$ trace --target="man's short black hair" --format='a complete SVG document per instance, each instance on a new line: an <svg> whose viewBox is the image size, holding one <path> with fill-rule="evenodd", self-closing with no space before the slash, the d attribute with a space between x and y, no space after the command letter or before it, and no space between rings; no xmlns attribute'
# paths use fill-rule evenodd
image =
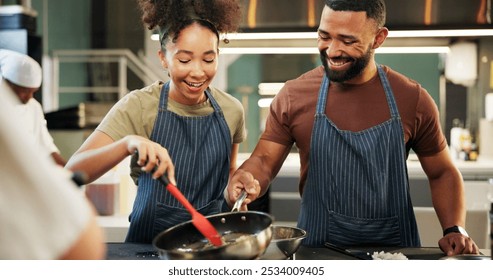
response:
<svg viewBox="0 0 493 280"><path fill-rule="evenodd" d="M362 11L366 12L368 18L372 19L376 22L378 27L382 27L385 25L386 15L386 9L385 4L383 0L325 0L325 5L335 11L353 11L357 12Z"/></svg>

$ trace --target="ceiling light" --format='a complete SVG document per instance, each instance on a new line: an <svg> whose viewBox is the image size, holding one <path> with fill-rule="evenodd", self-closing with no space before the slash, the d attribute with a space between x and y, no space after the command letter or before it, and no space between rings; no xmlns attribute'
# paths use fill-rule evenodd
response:
<svg viewBox="0 0 493 280"><path fill-rule="evenodd" d="M222 38L226 38L229 40L261 40L284 39L317 39L317 32L269 32L267 33L234 33L222 34Z"/></svg>
<svg viewBox="0 0 493 280"><path fill-rule="evenodd" d="M220 49L220 54L319 54L319 50L315 47L224 47ZM376 53L386 54L393 53L395 54L400 53L449 53L449 47L445 46L435 47L437 46L420 46L418 47L381 47L376 49Z"/></svg>
<svg viewBox="0 0 493 280"><path fill-rule="evenodd" d="M493 29L445 29L443 30L390 30L388 36L389 38L422 37L452 37L485 36L493 36ZM317 32L271 32L269 33L239 33L223 34L222 37L231 40L258 40L293 39L317 39Z"/></svg>
<svg viewBox="0 0 493 280"><path fill-rule="evenodd" d="M493 36L493 29L452 29L448 30L413 30L399 31L400 30L393 31L389 31L389 35L388 37L392 38L415 37L463 37L474 36L472 37L481 36Z"/></svg>
<svg viewBox="0 0 493 280"><path fill-rule="evenodd" d="M284 85L284 83L260 83L258 86L260 95L276 95Z"/></svg>
<svg viewBox="0 0 493 280"><path fill-rule="evenodd" d="M412 47L381 47L377 49L376 48L376 53L384 54L399 53L445 53L443 54L449 53L450 49L448 46L416 46Z"/></svg>
<svg viewBox="0 0 493 280"><path fill-rule="evenodd" d="M315 54L319 53L317 47L224 47L219 49L220 54Z"/></svg>
<svg viewBox="0 0 493 280"><path fill-rule="evenodd" d="M258 100L257 105L261 108L268 108L272 102L273 100L273 98L262 98Z"/></svg>
<svg viewBox="0 0 493 280"><path fill-rule="evenodd" d="M458 37L493 36L493 29L445 29L443 30L390 30L388 37L391 38L402 38L413 37L417 38L422 37ZM223 34L221 35L222 39L226 38L229 40L265 40L288 39L317 39L317 32L262 32L260 33L235 33ZM157 41L159 40L159 34L152 34L150 39Z"/></svg>

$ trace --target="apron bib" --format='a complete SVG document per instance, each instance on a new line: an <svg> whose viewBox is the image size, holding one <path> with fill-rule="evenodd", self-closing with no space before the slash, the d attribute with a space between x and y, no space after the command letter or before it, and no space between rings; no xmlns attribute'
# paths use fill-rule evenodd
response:
<svg viewBox="0 0 493 280"><path fill-rule="evenodd" d="M303 241L306 246L322 246L326 241L343 246L367 245L419 247L420 243L416 222L409 192L404 135L402 125L394 97L385 73L378 65L378 73L384 89L391 115L390 119L376 126L357 132L340 130L325 114L329 85L329 80L325 75L320 89L311 141L309 168L306 185L303 192L298 226L308 231L308 237Z"/></svg>
<svg viewBox="0 0 493 280"><path fill-rule="evenodd" d="M167 106L169 91L169 82L164 84L161 91L159 109L156 120L150 139L166 147L175 166L175 172L178 188L196 209L203 215L210 215L220 213L224 203L223 192L228 183L231 151L231 138L228 127L220 107L208 90L205 92L215 112L206 116L181 116L167 110ZM191 220L191 215L166 189L159 181L152 179L151 174L142 172L138 180L137 193L130 219L130 228L125 242L137 242L150 243L157 234L177 224Z"/></svg>

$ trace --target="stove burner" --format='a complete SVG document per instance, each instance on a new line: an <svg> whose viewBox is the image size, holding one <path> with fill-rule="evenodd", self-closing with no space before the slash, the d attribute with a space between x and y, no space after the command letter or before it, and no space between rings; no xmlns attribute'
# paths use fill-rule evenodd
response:
<svg viewBox="0 0 493 280"><path fill-rule="evenodd" d="M159 256L158 252L154 251L147 251L143 252L138 252L136 253L136 257L139 259L154 259L159 258Z"/></svg>

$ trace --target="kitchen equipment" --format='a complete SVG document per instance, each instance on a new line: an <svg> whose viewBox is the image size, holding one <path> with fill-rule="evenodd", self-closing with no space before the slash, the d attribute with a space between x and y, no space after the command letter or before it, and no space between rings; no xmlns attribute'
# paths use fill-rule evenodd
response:
<svg viewBox="0 0 493 280"><path fill-rule="evenodd" d="M272 226L273 219L268 213L253 211L239 211L216 214L206 217L222 236L225 242L222 246L210 246L203 236L194 226L191 221L185 222L177 225L162 232L155 237L152 245L156 248L161 259L180 260L223 259L255 259L259 257L264 253L270 242L272 237Z"/></svg>
<svg viewBox="0 0 493 280"><path fill-rule="evenodd" d="M485 116L486 120L491 121L493 121L493 93L487 93L485 96Z"/></svg>
<svg viewBox="0 0 493 280"><path fill-rule="evenodd" d="M490 220L490 256L492 261L493 259L493 202L491 202L489 214ZM490 179L490 183L492 180L493 179Z"/></svg>
<svg viewBox="0 0 493 280"><path fill-rule="evenodd" d="M102 216L109 216L114 215L115 209L115 203L117 191L119 187L119 178L117 173L115 169L111 169L96 180L89 184L85 185L85 192L86 196L92 203L97 211L98 214Z"/></svg>
<svg viewBox="0 0 493 280"><path fill-rule="evenodd" d="M158 178L166 187L166 188L191 214L192 218L191 222L214 246L221 246L223 243L221 236L210 222L202 214L197 211L180 191L177 187L170 183L165 174L164 174Z"/></svg>
<svg viewBox="0 0 493 280"><path fill-rule="evenodd" d="M280 226L276 225L272 227L272 238L270 243L265 252L260 259L271 260L276 260L287 259L292 258L293 254L298 250L300 246L302 241L307 235L306 231L302 229L296 227L286 226Z"/></svg>
<svg viewBox="0 0 493 280"><path fill-rule="evenodd" d="M492 261L493 259L493 178L489 178L491 179L488 179L488 183L490 183L490 186L488 194L488 198L490 201L490 210L489 214L490 226L490 253Z"/></svg>
<svg viewBox="0 0 493 280"><path fill-rule="evenodd" d="M30 7L27 7L19 5L0 5L0 30L11 30L22 29L26 30L30 34L36 34L37 24L36 20L38 13Z"/></svg>
<svg viewBox="0 0 493 280"><path fill-rule="evenodd" d="M490 121L486 119L482 118L481 120L480 118L479 129L479 154L482 160L483 159L493 159L493 146L491 140L492 138L493 140L493 120Z"/></svg>
<svg viewBox="0 0 493 280"><path fill-rule="evenodd" d="M325 247L327 247L327 248L343 254L355 258L353 259L368 260L372 260L372 257L370 253L365 251L359 250L347 249L331 243L327 242L325 242Z"/></svg>
<svg viewBox="0 0 493 280"><path fill-rule="evenodd" d="M149 243L112 242L107 242L107 255L106 259L111 260L159 260L159 254L153 245ZM394 253L400 252L406 256L410 260L438 260L446 255L437 247L413 247L409 248L405 247L387 247L383 248L379 247L373 248L366 247L364 248L358 248L370 252L378 252L382 251ZM331 250L324 246L316 247L309 247L301 245L295 255L296 260L355 260L355 258L344 255L333 250ZM357 248L351 248L352 250Z"/></svg>
<svg viewBox="0 0 493 280"><path fill-rule="evenodd" d="M78 105L61 109L56 111L46 113L45 118L47 121L47 126L49 130L62 129L60 130L69 129L95 128L109 111L114 104L114 102L86 102L84 103L79 103Z"/></svg>
<svg viewBox="0 0 493 280"><path fill-rule="evenodd" d="M469 86L473 86L478 76L477 69L477 55L478 57L477 50L478 48L476 43L471 41L461 41L454 43L449 46L450 50L446 57L445 70L445 77L453 83L462 85L467 87Z"/></svg>

